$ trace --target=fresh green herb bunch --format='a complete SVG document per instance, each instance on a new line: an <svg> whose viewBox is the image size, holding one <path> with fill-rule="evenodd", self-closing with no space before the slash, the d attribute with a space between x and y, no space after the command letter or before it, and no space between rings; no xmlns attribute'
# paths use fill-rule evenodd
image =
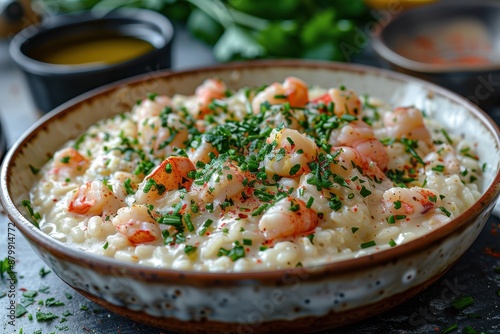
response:
<svg viewBox="0 0 500 334"><path fill-rule="evenodd" d="M123 7L144 8L160 12L172 20L183 23L195 37L212 46L216 60L223 62L234 60L265 58L300 58L344 61L349 60L350 55L342 50L351 50L354 46L358 51L364 45L356 45L355 41L360 39L363 29L363 24L373 20L363 0L279 0L273 1L263 0L56 0L37 0L37 8L43 14L50 15L91 9L109 11Z"/></svg>

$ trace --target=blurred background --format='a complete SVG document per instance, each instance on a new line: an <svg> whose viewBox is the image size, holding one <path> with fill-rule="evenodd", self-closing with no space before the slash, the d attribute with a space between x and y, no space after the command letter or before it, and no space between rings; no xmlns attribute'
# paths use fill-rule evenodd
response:
<svg viewBox="0 0 500 334"><path fill-rule="evenodd" d="M36 0L30 3L29 0L1 0L4 13L0 32L3 37L7 37L22 28L50 16L66 13L73 13L86 10L101 11L110 11L120 8L144 8L159 12L174 22L185 25L188 31L198 39L213 48L213 52L217 61L224 62L232 60L281 57L319 59L345 61L346 57L339 47L340 42L351 42L356 34L355 27L379 18L370 14L370 7L381 8L392 1L376 0L317 0L284 0L278 1L256 0L249 1L241 0L100 0ZM408 7L412 5L433 2L430 0L399 1L395 7Z"/></svg>

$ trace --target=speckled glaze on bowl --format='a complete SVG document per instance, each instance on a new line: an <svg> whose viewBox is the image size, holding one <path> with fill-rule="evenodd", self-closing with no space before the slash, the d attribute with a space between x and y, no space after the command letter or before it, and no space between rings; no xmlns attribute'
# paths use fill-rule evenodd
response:
<svg viewBox="0 0 500 334"><path fill-rule="evenodd" d="M229 332L244 333L286 331L307 331L338 327L378 314L416 295L441 276L472 244L483 227L500 192L500 139L498 129L482 111L464 99L444 89L410 77L373 68L331 63L292 61L266 61L234 64L175 73L159 73L136 78L97 90L64 105L44 117L21 137L7 155L1 170L1 201L9 217L29 241L37 253L61 279L90 299L112 311L138 321L166 329L185 332ZM21 201L27 198L34 179L28 165L40 165L60 146L100 119L128 110L137 99L150 92L172 95L177 92L188 94L207 77L220 77L232 88L281 81L288 75L298 76L310 84L325 86L345 85L359 92L380 97L395 105L416 105L441 122L451 131L462 134L476 144L481 161L486 163L482 196L477 203L450 223L420 238L403 245L371 255L310 268L248 273L211 273L176 271L139 266L93 255L53 240L28 222Z"/></svg>

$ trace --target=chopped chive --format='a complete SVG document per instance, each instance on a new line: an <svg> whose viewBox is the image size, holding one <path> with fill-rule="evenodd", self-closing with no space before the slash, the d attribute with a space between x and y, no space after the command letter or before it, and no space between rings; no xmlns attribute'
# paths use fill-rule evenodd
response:
<svg viewBox="0 0 500 334"><path fill-rule="evenodd" d="M165 171L169 174L173 171L173 167L172 167L171 163L167 163L165 166Z"/></svg>
<svg viewBox="0 0 500 334"><path fill-rule="evenodd" d="M103 245L103 249L107 249L109 245L110 244L106 241L107 242Z"/></svg>
<svg viewBox="0 0 500 334"><path fill-rule="evenodd" d="M289 210L295 212L296 212L300 209L300 205L293 200L292 199L291 204Z"/></svg>
<svg viewBox="0 0 500 334"><path fill-rule="evenodd" d="M432 171L443 172L445 168L445 166L444 165L438 165L430 169L434 170Z"/></svg>
<svg viewBox="0 0 500 334"><path fill-rule="evenodd" d="M339 118L345 121L350 122L354 121L358 119L357 117L349 114L344 114Z"/></svg>
<svg viewBox="0 0 500 334"><path fill-rule="evenodd" d="M48 298L45 302L45 306L63 306L65 305L64 302L62 302L54 299L56 298L52 297L50 298Z"/></svg>
<svg viewBox="0 0 500 334"><path fill-rule="evenodd" d="M268 247L264 246L260 246L259 249L259 251L264 251L268 249Z"/></svg>
<svg viewBox="0 0 500 334"><path fill-rule="evenodd" d="M180 226L182 225L182 221L180 216L167 214L157 219L157 223L162 224L176 226Z"/></svg>
<svg viewBox="0 0 500 334"><path fill-rule="evenodd" d="M397 220L401 220L406 219L406 215L396 215L395 218Z"/></svg>
<svg viewBox="0 0 500 334"><path fill-rule="evenodd" d="M48 313L40 312L36 312L35 316L37 321L41 322L42 321L48 321L52 320L56 318L58 318L58 316L53 313L49 312Z"/></svg>
<svg viewBox="0 0 500 334"><path fill-rule="evenodd" d="M314 198L312 197L311 196L306 204L306 208L310 208L312 205L314 201Z"/></svg>
<svg viewBox="0 0 500 334"><path fill-rule="evenodd" d="M229 255L230 252L231 251L221 247L218 252L217 255L217 256L221 257L219 256L224 256L225 254L225 256Z"/></svg>
<svg viewBox="0 0 500 334"><path fill-rule="evenodd" d="M415 150L418 146L418 141L416 140L411 140L406 138L402 138L400 141L405 147L407 152L414 157L417 161L423 165L425 165L425 163Z"/></svg>
<svg viewBox="0 0 500 334"><path fill-rule="evenodd" d="M444 334L446 334L456 330L457 328L458 330L458 326L459 325L455 324L453 325L452 325L444 329L439 333Z"/></svg>
<svg viewBox="0 0 500 334"><path fill-rule="evenodd" d="M214 208L214 207L213 203L207 203L205 207L209 212L213 212Z"/></svg>
<svg viewBox="0 0 500 334"><path fill-rule="evenodd" d="M265 203L267 204L264 204L260 206L253 212L252 212L251 216L257 216L261 214L266 210L269 205L269 204Z"/></svg>
<svg viewBox="0 0 500 334"><path fill-rule="evenodd" d="M448 143L452 145L453 143L452 139L450 137L445 129L441 129L441 132L444 136L448 142Z"/></svg>
<svg viewBox="0 0 500 334"><path fill-rule="evenodd" d="M394 204L394 209L398 210L399 209L400 209L402 205L401 202L402 201L397 200L399 201L396 201L392 204Z"/></svg>
<svg viewBox="0 0 500 334"><path fill-rule="evenodd" d="M39 272L39 274L41 277L42 278L43 278L50 273L52 272L49 270L47 270L43 267L42 267Z"/></svg>
<svg viewBox="0 0 500 334"><path fill-rule="evenodd" d="M460 311L474 303L474 299L470 296L467 295L467 296L460 297L454 300L451 304L456 310Z"/></svg>
<svg viewBox="0 0 500 334"><path fill-rule="evenodd" d="M395 138L383 138L385 139L381 139L380 142L385 146L389 146L394 144L396 140Z"/></svg>
<svg viewBox="0 0 500 334"><path fill-rule="evenodd" d="M446 216L449 217L451 216L451 212L450 212L444 207L442 206L438 208L443 212L443 214L444 212Z"/></svg>
<svg viewBox="0 0 500 334"><path fill-rule="evenodd" d="M248 245L248 246L252 245L252 240L250 239L243 239L243 243L244 245Z"/></svg>
<svg viewBox="0 0 500 334"><path fill-rule="evenodd" d="M392 239L390 239L389 244L391 247L394 247L398 244Z"/></svg>
<svg viewBox="0 0 500 334"><path fill-rule="evenodd" d="M35 167L30 164L29 163L29 167L32 173L35 175L39 173L40 169Z"/></svg>
<svg viewBox="0 0 500 334"><path fill-rule="evenodd" d="M206 233L206 231L208 228L213 222L213 220L209 219L207 219L203 224L203 225L199 232L199 235L202 236Z"/></svg>
<svg viewBox="0 0 500 334"><path fill-rule="evenodd" d="M131 180L132 179L128 178L124 181L124 187L127 195L131 195L135 194L135 192L132 187L131 184Z"/></svg>
<svg viewBox="0 0 500 334"><path fill-rule="evenodd" d="M192 223L190 214L186 214L182 217L184 218L184 223L185 223L187 227L190 232L194 231L194 228L193 223Z"/></svg>
<svg viewBox="0 0 500 334"><path fill-rule="evenodd" d="M361 244L360 247L363 249L371 247L376 246L376 244L374 240L372 240Z"/></svg>
<svg viewBox="0 0 500 334"><path fill-rule="evenodd" d="M20 304L17 304L15 308L15 317L18 318L27 313L28 312L24 306Z"/></svg>
<svg viewBox="0 0 500 334"><path fill-rule="evenodd" d="M190 245L186 245L184 249L184 252L189 255L193 253L197 250L197 247Z"/></svg>
<svg viewBox="0 0 500 334"><path fill-rule="evenodd" d="M479 334L475 329L470 326L465 326L462 332L462 333L467 334Z"/></svg>
<svg viewBox="0 0 500 334"><path fill-rule="evenodd" d="M300 170L301 166L300 164L294 164L296 165L292 166L289 172L289 175L294 175Z"/></svg>
<svg viewBox="0 0 500 334"><path fill-rule="evenodd" d="M344 187L349 188L350 188L345 179L340 176L341 175L335 174L334 174L333 178L336 183Z"/></svg>
<svg viewBox="0 0 500 334"><path fill-rule="evenodd" d="M390 215L386 220L388 224L395 224L396 220L394 215Z"/></svg>
<svg viewBox="0 0 500 334"><path fill-rule="evenodd" d="M366 197L372 194L371 191L370 191L363 186L360 192L360 194L364 197Z"/></svg>
<svg viewBox="0 0 500 334"><path fill-rule="evenodd" d="M198 205L196 203L192 203L191 206L191 211L194 213L198 213L199 211Z"/></svg>
<svg viewBox="0 0 500 334"><path fill-rule="evenodd" d="M351 230L353 234L357 232L359 229L358 227L352 227Z"/></svg>
<svg viewBox="0 0 500 334"><path fill-rule="evenodd" d="M21 203L24 208L26 209L33 220L31 222L33 225L39 229L40 228L38 223L37 218L39 215L39 213L34 211L29 200L23 200Z"/></svg>

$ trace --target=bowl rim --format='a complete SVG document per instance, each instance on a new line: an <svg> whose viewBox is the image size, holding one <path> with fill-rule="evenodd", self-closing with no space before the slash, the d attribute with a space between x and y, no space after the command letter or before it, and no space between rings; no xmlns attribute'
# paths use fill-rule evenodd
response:
<svg viewBox="0 0 500 334"><path fill-rule="evenodd" d="M385 25L381 24L377 25L372 37L371 44L376 53L385 60L399 67L416 72L439 74L445 74L450 72L454 73L458 72L463 73L496 71L500 69L500 63L496 63L477 65L457 65L453 64L444 66L440 64L432 64L410 59L394 51L386 42L383 35L385 31L401 21L404 21L407 17L420 16L424 16L429 11L434 11L439 8L444 9L450 8L457 9L461 7L465 9L485 7L489 8L493 7L500 10L500 2L489 0L476 0L472 3L464 0L459 0L451 2L438 2L421 7L411 9L400 14L394 17Z"/></svg>
<svg viewBox="0 0 500 334"><path fill-rule="evenodd" d="M118 70L127 67L130 63L157 57L163 54L163 51L170 48L174 38L174 28L172 22L165 16L157 12L147 9L120 8L112 11L83 11L49 17L38 24L25 28L14 36L9 46L9 52L11 57L18 66L24 70L38 75L51 76L59 76L89 74L96 72ZM158 28L165 42L160 47L156 47L142 55L120 62L109 64L92 64L69 65L53 64L37 60L26 55L22 50L22 46L33 40L38 39L40 35L50 34L55 30L59 30L63 28L72 29L87 25L92 22L104 22L108 20L133 20L150 24Z"/></svg>
<svg viewBox="0 0 500 334"><path fill-rule="evenodd" d="M484 111L464 98L449 90L426 81L406 75L375 67L334 62L298 60L257 60L202 67L179 71L160 71L154 74L142 74L100 87L72 99L44 115L21 135L12 146L5 157L0 170L0 201L8 217L29 241L49 251L58 258L70 261L84 267L109 273L109 268L119 268L119 275L129 275L140 272L139 278L145 280L150 277L157 279L169 279L189 277L195 281L186 280L185 284L223 282L231 284L238 284L243 280L265 282L281 280L287 275L302 275L305 271L310 279L319 279L335 275L346 274L393 262L406 256L425 250L427 246L440 242L453 232L468 227L484 211L490 213L500 193L500 169L496 174L491 183L478 200L468 209L449 223L407 243L356 258L349 258L334 262L303 268L240 272L214 272L160 268L121 261L91 253L67 245L52 238L38 229L22 215L14 203L9 191L10 167L11 163L30 140L49 123L77 110L79 106L97 97L101 97L127 86L139 85L145 81L157 78L171 80L185 76L196 75L208 71L213 72L251 69L264 71L274 68L291 68L324 69L386 77L392 80L421 85L431 92L439 94L467 109L484 124L491 134L496 143L500 148L500 129Z"/></svg>

